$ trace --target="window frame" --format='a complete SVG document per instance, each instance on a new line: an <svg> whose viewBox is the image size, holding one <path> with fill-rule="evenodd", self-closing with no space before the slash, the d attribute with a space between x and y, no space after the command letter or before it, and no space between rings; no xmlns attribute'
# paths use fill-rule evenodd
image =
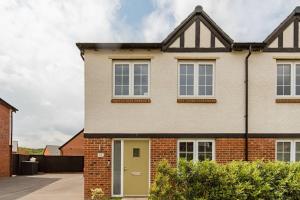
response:
<svg viewBox="0 0 300 200"><path fill-rule="evenodd" d="M290 161L288 162L300 162L300 160L298 161L296 161L296 144L297 142L300 143L300 139L290 140L292 139L278 139L280 140L276 140L275 151L275 160L278 161L277 155L278 143L281 142L290 142L291 146L290 157ZM283 160L282 162L284 162Z"/></svg>
<svg viewBox="0 0 300 200"><path fill-rule="evenodd" d="M177 66L177 97L179 98L183 98L187 99L192 98L211 98L215 97L215 87L216 71L215 62L213 61L178 61ZM194 88L193 93L194 91L194 95L181 95L180 92L180 65L182 64L193 64L194 66L194 80L193 84ZM199 95L199 65L201 64L208 65L212 65L212 95Z"/></svg>
<svg viewBox="0 0 300 200"><path fill-rule="evenodd" d="M180 143L183 142L193 142L193 157L192 161L195 162L199 161L198 158L198 142L212 142L212 161L216 160L215 159L215 140L213 139L178 139L177 142L177 163L180 159Z"/></svg>
<svg viewBox="0 0 300 200"><path fill-rule="evenodd" d="M300 93L299 95L296 95L296 65L300 65L300 62L298 61L277 61L276 64L276 82L275 93L277 97L300 97ZM290 87L291 87L290 91L290 95L280 95L277 93L278 81L278 65L283 65L281 64L286 65L290 65L291 67L291 76Z"/></svg>
<svg viewBox="0 0 300 200"><path fill-rule="evenodd" d="M113 69L111 70L113 71L112 75L112 97L115 98L124 98L122 99L131 98L129 99L135 98L139 98L137 99L144 98L149 98L150 96L150 82L151 74L150 76L151 69L150 71L151 65L149 60L131 60L133 61L127 60L116 60L118 61L113 61L112 66ZM148 94L146 95L134 95L134 65L137 64L147 64L148 66ZM127 95L116 95L115 92L115 69L117 64L128 64L129 66L129 94Z"/></svg>

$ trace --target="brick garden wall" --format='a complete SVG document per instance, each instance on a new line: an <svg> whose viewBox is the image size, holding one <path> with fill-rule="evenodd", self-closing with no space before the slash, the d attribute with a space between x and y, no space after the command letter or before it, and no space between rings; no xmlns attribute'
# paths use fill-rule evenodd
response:
<svg viewBox="0 0 300 200"><path fill-rule="evenodd" d="M10 176L11 166L11 146L9 145L10 141L9 142L10 138L10 109L0 104L0 159L0 177L3 177Z"/></svg>

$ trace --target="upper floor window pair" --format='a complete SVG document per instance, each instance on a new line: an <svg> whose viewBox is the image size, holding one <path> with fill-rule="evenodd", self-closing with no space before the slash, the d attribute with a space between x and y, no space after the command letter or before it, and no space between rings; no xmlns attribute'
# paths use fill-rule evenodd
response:
<svg viewBox="0 0 300 200"><path fill-rule="evenodd" d="M113 93L115 97L149 97L150 85L150 63L141 61L132 61L130 62L114 62L113 72L114 74L113 89ZM178 65L178 97L190 97L209 96L213 96L214 68L214 63L192 62L180 62Z"/></svg>
<svg viewBox="0 0 300 200"><path fill-rule="evenodd" d="M296 96L300 95L300 63L291 62L289 63L278 63L277 66L277 95L280 96Z"/></svg>

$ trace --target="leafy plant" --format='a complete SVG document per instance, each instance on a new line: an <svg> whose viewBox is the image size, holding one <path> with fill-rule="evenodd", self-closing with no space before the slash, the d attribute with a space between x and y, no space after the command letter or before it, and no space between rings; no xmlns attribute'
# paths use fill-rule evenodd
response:
<svg viewBox="0 0 300 200"><path fill-rule="evenodd" d="M104 198L104 193L102 189L100 188L93 188L95 189L91 189L91 200L103 200Z"/></svg>
<svg viewBox="0 0 300 200"><path fill-rule="evenodd" d="M220 199L225 200L237 199L242 200L271 199L284 199L293 200L300 199L300 163L270 162L257 161L255 162L233 162L224 165L218 164L212 161L196 162L180 160L177 168L172 168L167 161L163 161L159 164L154 182L151 187L150 198L152 200L216 200Z"/></svg>

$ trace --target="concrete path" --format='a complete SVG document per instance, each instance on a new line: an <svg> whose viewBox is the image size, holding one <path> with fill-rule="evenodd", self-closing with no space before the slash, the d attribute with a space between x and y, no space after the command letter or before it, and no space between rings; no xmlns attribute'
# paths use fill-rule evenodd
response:
<svg viewBox="0 0 300 200"><path fill-rule="evenodd" d="M69 199L76 200L83 200L83 178L82 174L41 174L43 175L27 176L17 176L9 178L0 179L0 200L65 200Z"/></svg>

